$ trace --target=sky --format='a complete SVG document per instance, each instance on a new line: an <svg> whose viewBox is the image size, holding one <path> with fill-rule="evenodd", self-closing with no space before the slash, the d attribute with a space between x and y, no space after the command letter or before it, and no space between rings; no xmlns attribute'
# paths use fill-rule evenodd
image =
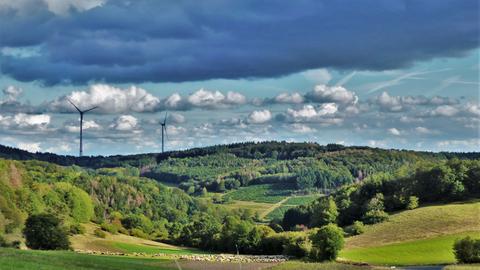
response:
<svg viewBox="0 0 480 270"><path fill-rule="evenodd" d="M480 3L476 0L442 0L338 1L316 0L282 1L208 1L40 0L0 0L0 136L0 143L32 151L77 155L79 142L79 116L69 99L82 109L97 108L84 115L84 155L128 154L161 151L161 123L166 116L167 133L165 150L176 150L233 142L277 140L339 144L428 151L480 151Z"/></svg>

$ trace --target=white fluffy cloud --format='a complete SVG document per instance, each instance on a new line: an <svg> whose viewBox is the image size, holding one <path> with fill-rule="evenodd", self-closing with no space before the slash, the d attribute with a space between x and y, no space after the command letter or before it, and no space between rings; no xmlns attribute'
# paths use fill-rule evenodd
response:
<svg viewBox="0 0 480 270"><path fill-rule="evenodd" d="M23 150L34 153L36 152L40 152L42 150L40 146L40 143L29 143L21 142L17 144L17 147Z"/></svg>
<svg viewBox="0 0 480 270"><path fill-rule="evenodd" d="M460 110L455 107L450 105L441 105L443 106L439 106L430 112L431 115L434 116L440 116L451 117L456 115L459 111Z"/></svg>
<svg viewBox="0 0 480 270"><path fill-rule="evenodd" d="M266 110L260 110L254 111L249 114L247 122L248 121L249 123L258 124L265 123L271 120L272 116L271 112L269 110L265 109Z"/></svg>
<svg viewBox="0 0 480 270"><path fill-rule="evenodd" d="M354 104L358 102L358 97L354 92L350 91L345 88L341 86L336 86L318 85L314 87L313 91L307 93L305 96L308 100L313 102L322 103L334 102L340 104Z"/></svg>
<svg viewBox="0 0 480 270"><path fill-rule="evenodd" d="M338 124L344 121L340 118L335 118L333 117L338 110L337 104L333 103L326 103L316 107L312 105L305 105L299 109L293 109L289 108L286 113L276 117L280 120L283 120L289 122L313 122L327 124Z"/></svg>
<svg viewBox="0 0 480 270"><path fill-rule="evenodd" d="M282 93L278 95L274 98L273 99L269 99L267 102L271 103L288 104L299 104L303 103L305 99L304 98L302 95L296 92L294 93Z"/></svg>
<svg viewBox="0 0 480 270"><path fill-rule="evenodd" d="M23 91L22 88L19 88L12 85L10 85L3 89L3 93L5 98L5 102L9 102L17 100L17 98L21 95Z"/></svg>
<svg viewBox="0 0 480 270"><path fill-rule="evenodd" d="M93 129L94 130L99 130L103 128L97 123L93 120L84 120L83 123L83 130ZM65 130L69 132L79 132L80 129L79 124L80 123L75 124L71 123L64 126Z"/></svg>
<svg viewBox="0 0 480 270"><path fill-rule="evenodd" d="M241 105L246 103L247 101L245 96L237 92L228 91L226 95L218 91L212 91L206 90L202 88L198 90L186 97L183 97L177 93L172 94L163 101L163 108L171 110L189 110L194 108L213 109L229 108L229 107Z"/></svg>
<svg viewBox="0 0 480 270"><path fill-rule="evenodd" d="M416 133L427 135L428 134L436 134L437 132L428 128L420 126L419 126L414 129Z"/></svg>
<svg viewBox="0 0 480 270"><path fill-rule="evenodd" d="M132 131L138 128L138 119L131 115L122 115L118 117L114 120L114 121L110 126L110 128L120 131Z"/></svg>
<svg viewBox="0 0 480 270"><path fill-rule="evenodd" d="M67 98L76 104L79 108L83 110L98 106L99 108L92 112L113 113L120 113L132 111L137 112L152 112L159 109L160 100L143 89L135 86L123 89L104 84L97 84L92 86L86 91L75 91L68 95L53 101L48 104L49 110L57 112L75 112L75 108L68 102Z"/></svg>
<svg viewBox="0 0 480 270"><path fill-rule="evenodd" d="M374 104L375 103L384 111L396 112L403 111L410 109L418 105L432 106L445 105L453 105L458 103L458 100L453 98L436 96L429 98L422 96L390 96L387 92L383 92L374 99Z"/></svg>
<svg viewBox="0 0 480 270"><path fill-rule="evenodd" d="M313 82L321 84L327 84L332 78L332 76L327 69L322 69L324 68L320 69L309 70L302 73L305 78Z"/></svg>
<svg viewBox="0 0 480 270"><path fill-rule="evenodd" d="M34 115L19 113L12 116L4 116L0 115L0 125L11 128L16 129L35 130L39 131L40 130L46 130L50 123L51 119L50 115L44 114L38 114Z"/></svg>
<svg viewBox="0 0 480 270"><path fill-rule="evenodd" d="M389 130L388 128L388 133L395 136L400 136L401 134L401 132L396 128L390 128Z"/></svg>

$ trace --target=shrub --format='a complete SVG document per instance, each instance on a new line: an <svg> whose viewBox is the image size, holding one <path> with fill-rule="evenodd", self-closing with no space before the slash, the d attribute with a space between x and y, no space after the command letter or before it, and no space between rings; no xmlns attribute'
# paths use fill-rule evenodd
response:
<svg viewBox="0 0 480 270"><path fill-rule="evenodd" d="M113 224L107 223L102 223L101 225L101 229L108 232L112 234L117 234L118 232L118 227Z"/></svg>
<svg viewBox="0 0 480 270"><path fill-rule="evenodd" d="M455 242L453 247L456 259L461 263L480 263L480 239L473 239L470 237L466 237Z"/></svg>
<svg viewBox="0 0 480 270"><path fill-rule="evenodd" d="M406 209L411 210L417 208L419 205L419 198L415 196L410 196L407 201Z"/></svg>
<svg viewBox="0 0 480 270"><path fill-rule="evenodd" d="M148 235L144 232L142 230L135 228L130 230L130 235L133 236L146 239L149 239Z"/></svg>
<svg viewBox="0 0 480 270"><path fill-rule="evenodd" d="M300 258L307 256L310 252L312 247L312 242L305 233L297 233L291 232L285 234L283 246L283 254Z"/></svg>
<svg viewBox="0 0 480 270"><path fill-rule="evenodd" d="M385 221L389 219L389 216L385 211L381 210L371 210L364 214L363 221L367 224L372 224L379 223Z"/></svg>
<svg viewBox="0 0 480 270"><path fill-rule="evenodd" d="M311 254L311 257L316 260L321 261L329 260L331 261L336 259L340 250L343 248L344 242L343 230L339 227L333 224L329 224L320 228L315 234L311 236L313 247Z"/></svg>
<svg viewBox="0 0 480 270"><path fill-rule="evenodd" d="M69 249L70 245L68 238L67 233L60 225L60 220L54 216L50 214L36 214L38 215L33 215L27 218L23 232L26 240L26 244L29 248L33 249L52 250L56 250Z"/></svg>
<svg viewBox="0 0 480 270"><path fill-rule="evenodd" d="M100 229L95 229L94 231L94 235L100 238L106 238L106 233Z"/></svg>
<svg viewBox="0 0 480 270"><path fill-rule="evenodd" d="M73 223L69 228L69 233L72 235L80 234L84 234L86 230L84 226L79 223Z"/></svg>
<svg viewBox="0 0 480 270"><path fill-rule="evenodd" d="M352 225L348 226L345 228L345 232L350 236L359 235L363 233L364 233L365 229L365 225L360 221L355 221Z"/></svg>

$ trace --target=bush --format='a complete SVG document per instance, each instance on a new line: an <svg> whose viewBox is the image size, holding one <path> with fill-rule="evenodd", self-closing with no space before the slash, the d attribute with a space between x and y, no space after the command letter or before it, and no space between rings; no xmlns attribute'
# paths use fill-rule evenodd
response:
<svg viewBox="0 0 480 270"><path fill-rule="evenodd" d="M83 234L87 231L86 230L84 226L79 223L75 223L71 225L70 224L69 231L70 235Z"/></svg>
<svg viewBox="0 0 480 270"><path fill-rule="evenodd" d="M146 239L149 239L148 235L144 232L142 230L135 228L130 230L130 235L133 236Z"/></svg>
<svg viewBox="0 0 480 270"><path fill-rule="evenodd" d="M480 239L472 239L471 237L467 237L456 241L453 248L454 250L455 256L458 262L463 263L480 263Z"/></svg>
<svg viewBox="0 0 480 270"><path fill-rule="evenodd" d="M419 198L415 196L410 196L407 201L406 209L411 210L417 208L419 205Z"/></svg>
<svg viewBox="0 0 480 270"><path fill-rule="evenodd" d="M106 238L106 233L100 229L95 229L94 231L94 235L100 238Z"/></svg>
<svg viewBox="0 0 480 270"><path fill-rule="evenodd" d="M113 224L107 223L102 223L101 225L101 229L104 231L106 231L112 234L117 234L118 232L118 227Z"/></svg>
<svg viewBox="0 0 480 270"><path fill-rule="evenodd" d="M55 250L70 249L70 244L68 238L67 232L60 225L60 220L54 216L50 214L36 214L38 215L33 215L27 218L23 232L26 240L26 246L32 249L51 250Z"/></svg>
<svg viewBox="0 0 480 270"><path fill-rule="evenodd" d="M345 228L345 232L350 236L359 235L363 233L364 233L365 229L365 225L360 221L355 221L352 225L348 226Z"/></svg>
<svg viewBox="0 0 480 270"><path fill-rule="evenodd" d="M363 221L367 224L372 224L379 223L385 221L389 219L389 216L385 211L381 210L371 210L364 214Z"/></svg>
<svg viewBox="0 0 480 270"><path fill-rule="evenodd" d="M313 247L311 254L312 259L323 261L327 260L331 261L336 259L340 250L343 248L344 242L343 230L339 227L333 224L329 224L320 228L318 232L311 236Z"/></svg>

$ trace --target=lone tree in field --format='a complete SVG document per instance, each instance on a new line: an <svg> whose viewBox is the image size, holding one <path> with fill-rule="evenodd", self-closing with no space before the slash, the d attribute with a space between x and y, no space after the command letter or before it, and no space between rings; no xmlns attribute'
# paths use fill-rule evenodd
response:
<svg viewBox="0 0 480 270"><path fill-rule="evenodd" d="M69 249L70 245L67 232L61 226L60 220L54 216L50 214L37 214L29 217L26 221L25 228L23 232L26 240L26 244L29 248L33 249L50 250L62 250Z"/></svg>
<svg viewBox="0 0 480 270"><path fill-rule="evenodd" d="M340 251L344 245L344 241L343 230L338 226L333 224L329 224L320 228L317 233L312 236L311 238L313 246L311 253L311 257L316 260L321 261L332 261L336 259Z"/></svg>

